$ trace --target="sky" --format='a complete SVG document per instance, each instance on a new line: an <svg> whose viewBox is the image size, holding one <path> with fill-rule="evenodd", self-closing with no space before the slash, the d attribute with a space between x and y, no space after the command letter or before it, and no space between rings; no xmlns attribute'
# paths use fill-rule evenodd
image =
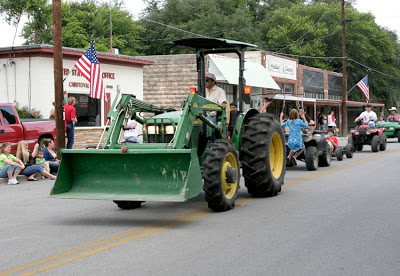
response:
<svg viewBox="0 0 400 276"><path fill-rule="evenodd" d="M371 12L376 18L376 22L380 25L396 32L400 38L400 0L357 0L355 7L361 12ZM0 41L0 47L8 47L12 46L14 37L16 30L15 26L10 26L6 23L4 23L4 18L0 16L0 31L2 38ZM145 7L144 3L140 0L125 0L125 7L134 15L134 19L138 19L140 13ZM27 19L23 19L18 28L18 32L14 42L14 46L22 45L25 40L19 37L23 23L25 23Z"/></svg>

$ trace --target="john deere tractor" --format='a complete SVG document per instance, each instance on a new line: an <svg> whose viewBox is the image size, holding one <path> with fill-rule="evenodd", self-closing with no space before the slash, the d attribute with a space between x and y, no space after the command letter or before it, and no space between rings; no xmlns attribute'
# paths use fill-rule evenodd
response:
<svg viewBox="0 0 400 276"><path fill-rule="evenodd" d="M269 114L261 114L255 109L243 110L242 98L245 81L243 77L245 48L257 46L240 42L220 39L195 38L175 41L175 46L184 46L196 49L198 76L198 91L188 95L181 111L171 111L140 100L131 95L117 95L107 116L111 122L107 135L101 149L91 149L81 150L61 149L62 160L57 178L50 197L62 198L113 200L121 209L131 209L139 207L143 201L165 201L182 202L197 196L203 189L209 208L215 211L225 211L233 208L238 194L241 168L246 187L251 195L258 197L276 196L281 190L285 173L285 159L284 135L276 116ZM205 99L205 55L213 53L235 52L239 58L239 115L235 123L231 139L227 139L227 131L230 120L229 105L221 105ZM134 119L143 125L143 143L123 143L123 134L129 119ZM212 120L209 112L216 112L216 121Z"/></svg>

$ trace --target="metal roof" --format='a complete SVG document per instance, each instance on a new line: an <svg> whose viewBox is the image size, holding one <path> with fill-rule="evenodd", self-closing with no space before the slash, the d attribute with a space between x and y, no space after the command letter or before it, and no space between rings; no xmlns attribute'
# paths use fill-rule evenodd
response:
<svg viewBox="0 0 400 276"><path fill-rule="evenodd" d="M276 94L274 97L275 100L285 100L283 99L290 101L297 101L302 102L300 101L307 102L316 102L317 100L313 98L305 98L293 96L285 95L285 96L282 94Z"/></svg>
<svg viewBox="0 0 400 276"><path fill-rule="evenodd" d="M224 56L216 55L209 55L210 60L209 67L209 72L214 74L218 81L226 81L230 84L238 85L239 81L239 60L234 58ZM245 65L244 77L246 80L246 85L254 87L258 87L278 90L282 90L280 88L270 75L266 69L260 64L252 62L246 62Z"/></svg>

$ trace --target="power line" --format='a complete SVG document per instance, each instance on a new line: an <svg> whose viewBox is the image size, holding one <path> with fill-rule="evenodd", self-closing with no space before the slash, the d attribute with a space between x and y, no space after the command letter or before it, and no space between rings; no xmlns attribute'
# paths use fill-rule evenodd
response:
<svg viewBox="0 0 400 276"><path fill-rule="evenodd" d="M295 41L292 43L283 48L278 50L278 52L283 50L293 45L298 41L301 39L311 31L325 16L330 9L330 8L327 10L326 10L316 23L306 32Z"/></svg>
<svg viewBox="0 0 400 276"><path fill-rule="evenodd" d="M141 20L143 20L156 24L169 28L183 32L200 37L206 38L210 38L209 37L199 34L191 32L181 29L165 24L155 21L148 19L144 18Z"/></svg>
<svg viewBox="0 0 400 276"><path fill-rule="evenodd" d="M346 57L347 60L352 61L359 65L364 67L371 71L387 76L391 78L393 78L397 79L399 78L392 75L387 74L370 67L359 62L355 60L350 57Z"/></svg>
<svg viewBox="0 0 400 276"><path fill-rule="evenodd" d="M272 46L272 48L276 48L283 47L291 45L301 45L312 42L319 40L322 40L335 34L341 30L342 29L338 29L321 37L317 37L317 38L311 40L305 41L298 43L294 43L287 45L282 45ZM283 53L273 52L277 54L281 54Z"/></svg>

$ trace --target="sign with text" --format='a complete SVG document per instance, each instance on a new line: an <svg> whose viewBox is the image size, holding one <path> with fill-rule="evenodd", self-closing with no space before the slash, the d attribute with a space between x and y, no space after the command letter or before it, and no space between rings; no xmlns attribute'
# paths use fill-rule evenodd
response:
<svg viewBox="0 0 400 276"><path fill-rule="evenodd" d="M274 56L270 55L266 55L266 68L272 77L276 77L293 80L296 80L297 76L297 65L296 61L294 61Z"/></svg>

